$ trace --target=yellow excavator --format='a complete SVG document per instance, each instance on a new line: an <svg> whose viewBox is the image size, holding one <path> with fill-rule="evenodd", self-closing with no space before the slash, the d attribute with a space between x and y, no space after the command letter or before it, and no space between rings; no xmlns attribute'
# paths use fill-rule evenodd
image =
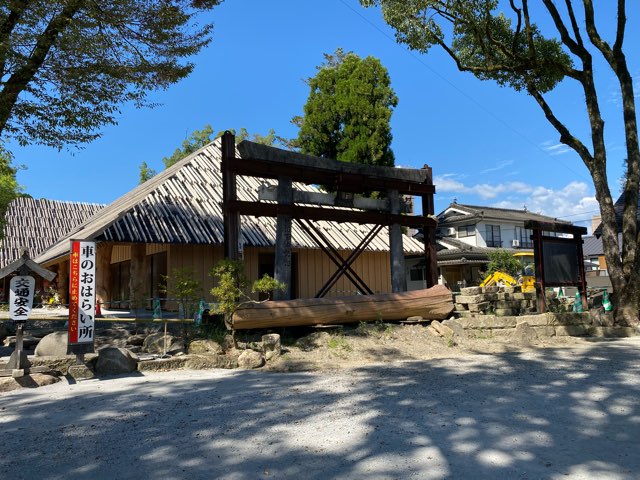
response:
<svg viewBox="0 0 640 480"><path fill-rule="evenodd" d="M535 277L533 269L534 261L533 253L527 252L523 252L512 255L519 260L522 266L522 274L516 278L506 273L498 271L494 272L486 277L480 284L480 287L497 285L516 286L521 286L522 292L535 292Z"/></svg>

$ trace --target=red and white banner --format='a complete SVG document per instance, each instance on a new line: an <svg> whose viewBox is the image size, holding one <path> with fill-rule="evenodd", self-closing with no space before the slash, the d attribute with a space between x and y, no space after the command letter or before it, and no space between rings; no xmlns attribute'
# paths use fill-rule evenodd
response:
<svg viewBox="0 0 640 480"><path fill-rule="evenodd" d="M95 242L83 241L71 241L70 272L69 326L69 345L93 343L95 330L95 282L96 246Z"/></svg>

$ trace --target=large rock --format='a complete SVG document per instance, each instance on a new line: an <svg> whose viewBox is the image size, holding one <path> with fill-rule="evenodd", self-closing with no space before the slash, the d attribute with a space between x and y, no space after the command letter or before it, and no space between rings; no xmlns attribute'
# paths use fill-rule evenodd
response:
<svg viewBox="0 0 640 480"><path fill-rule="evenodd" d="M213 340L203 339L198 340L194 340L189 344L188 351L189 354L212 355L216 354L221 354L223 350L219 343Z"/></svg>
<svg viewBox="0 0 640 480"><path fill-rule="evenodd" d="M35 373L16 378L10 377L0 377L0 392L6 392L23 388L35 388L59 382L60 378L54 375Z"/></svg>
<svg viewBox="0 0 640 480"><path fill-rule="evenodd" d="M464 328L461 323L454 319L448 319L441 322L441 324L449 328L454 332L455 336L462 338L466 338L467 336L466 332Z"/></svg>
<svg viewBox="0 0 640 480"><path fill-rule="evenodd" d="M329 341L331 338L330 334L326 332L315 332L307 336L301 338L296 341L296 345L303 351L309 351L314 349L323 347L328 345Z"/></svg>
<svg viewBox="0 0 640 480"><path fill-rule="evenodd" d="M135 371L137 368L138 357L127 349L115 347L108 347L98 351L98 358L96 366L96 373L103 375L114 375L128 373Z"/></svg>
<svg viewBox="0 0 640 480"><path fill-rule="evenodd" d="M264 356L266 361L268 361L281 355L281 340L280 335L276 334L267 334L262 336L262 343Z"/></svg>
<svg viewBox="0 0 640 480"><path fill-rule="evenodd" d="M159 354L164 353L164 344L165 338L163 333L154 333L146 337L143 344L143 351L150 353ZM180 352L184 352L184 345L183 341L168 334L166 337L167 344L166 353L173 354Z"/></svg>
<svg viewBox="0 0 640 480"><path fill-rule="evenodd" d="M431 322L430 326L434 328L440 335L446 338L452 338L454 335L454 330L436 320L435 320Z"/></svg>
<svg viewBox="0 0 640 480"><path fill-rule="evenodd" d="M40 338L29 335L23 334L23 349L30 349L36 346L40 342ZM9 347L15 348L16 340L16 335L8 336L4 339L4 346Z"/></svg>
<svg viewBox="0 0 640 480"><path fill-rule="evenodd" d="M252 350L244 350L238 358L238 367L242 369L252 369L259 368L263 366L265 362L263 355L259 353Z"/></svg>
<svg viewBox="0 0 640 480"><path fill-rule="evenodd" d="M68 333L65 331L58 331L45 336L38 344L34 352L36 356L48 356L59 357L67 355L68 339Z"/></svg>

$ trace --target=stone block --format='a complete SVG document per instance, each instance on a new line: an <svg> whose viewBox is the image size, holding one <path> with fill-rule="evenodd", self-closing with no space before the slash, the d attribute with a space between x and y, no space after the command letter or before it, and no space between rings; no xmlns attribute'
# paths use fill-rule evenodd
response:
<svg viewBox="0 0 640 480"><path fill-rule="evenodd" d="M631 327L605 327L599 326L597 327L593 327L591 330L593 336L602 337L615 338L632 337L640 335L635 329Z"/></svg>
<svg viewBox="0 0 640 480"><path fill-rule="evenodd" d="M549 317L549 325L591 325L591 319L588 313L578 313L568 312L566 313L546 313Z"/></svg>
<svg viewBox="0 0 640 480"><path fill-rule="evenodd" d="M431 325L427 327L426 328L426 332L430 335L436 337L441 337L440 333L433 327Z"/></svg>
<svg viewBox="0 0 640 480"><path fill-rule="evenodd" d="M281 355L281 339L279 334L266 334L262 336L262 343L264 356L266 361L268 361ZM421 321L423 317L419 317Z"/></svg>
<svg viewBox="0 0 640 480"><path fill-rule="evenodd" d="M457 303L454 306L455 310L459 312L466 311L468 310L468 307L469 306Z"/></svg>
<svg viewBox="0 0 640 480"><path fill-rule="evenodd" d="M262 367L265 363L265 359L261 353L251 350L244 350L240 355L238 359L238 364L239 368L244 369L253 369Z"/></svg>
<svg viewBox="0 0 640 480"><path fill-rule="evenodd" d="M532 345L538 343L539 339L536 330L530 325L526 322L518 322L515 328L511 337L513 341L522 345Z"/></svg>
<svg viewBox="0 0 640 480"><path fill-rule="evenodd" d="M519 309L521 306L519 301L511 300L507 301L503 300L500 300L496 302L496 308L499 309Z"/></svg>
<svg viewBox="0 0 640 480"><path fill-rule="evenodd" d="M81 380L90 379L94 378L94 374L92 370L85 365L70 365L67 374L71 377L76 380Z"/></svg>
<svg viewBox="0 0 640 480"><path fill-rule="evenodd" d="M464 338L466 337L466 333L465 330L462 325L458 320L451 319L447 319L447 320L442 321L442 324L452 330L456 336Z"/></svg>
<svg viewBox="0 0 640 480"><path fill-rule="evenodd" d="M467 305L470 312L483 312L489 308L490 304L490 302L480 302L482 303L471 304Z"/></svg>
<svg viewBox="0 0 640 480"><path fill-rule="evenodd" d="M531 327L534 328L539 338L544 337L552 337L556 335L555 328L552 326L535 326Z"/></svg>
<svg viewBox="0 0 640 480"><path fill-rule="evenodd" d="M431 322L430 326L436 330L440 335L440 336L447 337L453 337L454 335L454 331L449 327L436 320L435 320Z"/></svg>
<svg viewBox="0 0 640 480"><path fill-rule="evenodd" d="M457 303L465 304L478 303L483 302L485 299L484 295L474 295L468 296L462 295L456 296L455 301Z"/></svg>
<svg viewBox="0 0 640 480"><path fill-rule="evenodd" d="M483 287L483 290L485 294L495 294L499 292L499 287L497 286L486 286L488 287Z"/></svg>
<svg viewBox="0 0 640 480"><path fill-rule="evenodd" d="M504 301L511 300L512 298L512 294L503 292L499 292L501 293L496 294L496 300Z"/></svg>
<svg viewBox="0 0 640 480"><path fill-rule="evenodd" d="M527 322L530 325L534 327L539 326L547 326L548 318L546 315L522 315L519 320L523 322Z"/></svg>
<svg viewBox="0 0 640 480"><path fill-rule="evenodd" d="M517 287L507 286L503 286L499 288L502 293L507 293L512 294L516 291L515 288Z"/></svg>
<svg viewBox="0 0 640 480"><path fill-rule="evenodd" d="M517 315L517 311L516 309L508 308L497 308L494 312L496 316L502 317L507 316L513 316Z"/></svg>
<svg viewBox="0 0 640 480"><path fill-rule="evenodd" d="M490 301L494 301L498 300L498 293L486 293L485 296L485 300Z"/></svg>
<svg viewBox="0 0 640 480"><path fill-rule="evenodd" d="M520 292L518 292L513 294L513 299L516 300L525 300L525 296L524 293Z"/></svg>
<svg viewBox="0 0 640 480"><path fill-rule="evenodd" d="M482 293L482 288L480 287L467 287L465 288L461 288L460 292L462 296L468 296L477 295Z"/></svg>
<svg viewBox="0 0 640 480"><path fill-rule="evenodd" d="M560 325L555 327L556 336L585 336L589 334L589 329L582 325Z"/></svg>

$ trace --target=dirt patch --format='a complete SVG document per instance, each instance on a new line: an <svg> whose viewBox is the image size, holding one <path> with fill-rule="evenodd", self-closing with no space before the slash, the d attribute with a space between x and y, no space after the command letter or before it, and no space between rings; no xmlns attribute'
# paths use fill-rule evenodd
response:
<svg viewBox="0 0 640 480"><path fill-rule="evenodd" d="M376 323L372 324L362 324L356 327L347 327L323 330L299 338L283 337L283 356L270 362L263 368L275 371L309 371L342 368L351 368L376 363L458 357L471 354L492 354L544 348L560 347L588 343L591 339L564 336L540 338L534 346L525 346L514 343L510 336L455 336L442 337L434 335L431 329L424 325L412 325Z"/></svg>

